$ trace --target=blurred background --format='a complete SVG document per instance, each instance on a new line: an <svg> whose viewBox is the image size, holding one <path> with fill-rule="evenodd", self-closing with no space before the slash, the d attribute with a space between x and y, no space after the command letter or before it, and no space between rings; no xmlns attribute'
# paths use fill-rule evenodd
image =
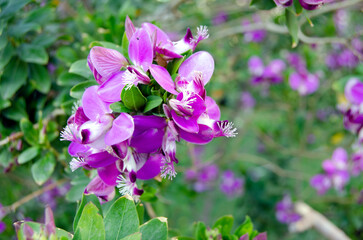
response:
<svg viewBox="0 0 363 240"><path fill-rule="evenodd" d="M67 152L68 143L59 141L59 133L65 125L73 105L83 93L73 85L81 83L84 89L90 76L85 73L72 71L72 64L78 60L85 59L95 42L109 42L121 46L126 15L131 18L136 27L147 21L159 25L175 42L183 37L188 27L196 34L198 26L208 26L209 38L201 42L196 49L210 52L215 59L215 70L212 78L206 87L208 94L215 99L221 108L222 118L232 121L239 132L235 138L218 138L203 147L180 142L177 148L178 165L176 177L171 181L167 179L147 181L144 185L145 193L140 200L151 205L155 215L168 217L170 236L182 235L192 236L194 221L204 221L210 226L220 216L230 214L234 216L236 225L242 223L246 215L252 218L256 229L268 232L269 239L322 239L319 233L311 229L299 233L289 232L289 224L295 221L291 215L281 217L275 205L288 195L293 201L303 201L324 215L353 239L363 239L362 175L351 176L342 189L330 189L320 196L310 182L313 176L323 172L322 161L330 159L335 148L342 147L351 155L355 136L344 128L341 110L346 102L344 98L344 85L349 78L363 76L362 1L350 0L329 2L317 10L305 13L298 18L301 31L299 44L293 49L292 39L284 25L286 21L283 8L277 8L272 1L256 1L253 7L248 0L148 1L114 1L108 0L52 1L0 0L0 135L0 197L1 239L12 239L16 235L11 223L23 219L41 220L46 203L53 208L56 226L70 231L78 201L90 177L82 170L71 172L68 165L71 159ZM313 77L319 84L314 88L294 87L290 78L295 73L304 78Z"/></svg>

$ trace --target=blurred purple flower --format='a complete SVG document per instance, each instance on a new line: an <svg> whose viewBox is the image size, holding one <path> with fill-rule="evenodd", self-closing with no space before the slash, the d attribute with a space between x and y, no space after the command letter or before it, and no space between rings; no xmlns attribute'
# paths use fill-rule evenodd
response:
<svg viewBox="0 0 363 240"><path fill-rule="evenodd" d="M227 13L223 11L219 11L216 16L213 17L212 22L213 25L216 26L226 22L228 19L228 15Z"/></svg>
<svg viewBox="0 0 363 240"><path fill-rule="evenodd" d="M261 29L262 30L255 30L249 31L244 33L244 40L247 42L254 42L258 43L263 41L265 38L267 34L266 35L266 31ZM242 22L242 26L244 27L248 27L251 23L249 20L245 19ZM261 22L261 21L258 15L253 15L253 21L254 23L258 23Z"/></svg>
<svg viewBox="0 0 363 240"><path fill-rule="evenodd" d="M243 92L242 93L240 99L241 104L243 109L250 109L254 108L254 107L256 103L255 99L253 97L250 92L245 91Z"/></svg>
<svg viewBox="0 0 363 240"><path fill-rule="evenodd" d="M232 171L228 170L224 172L222 176L222 181L220 185L220 190L229 197L235 197L243 194L244 190L244 179L242 178L235 177L234 173Z"/></svg>
<svg viewBox="0 0 363 240"><path fill-rule="evenodd" d="M347 32L349 24L349 17L348 12L344 9L338 9L334 14L334 21L335 27L339 35L343 35Z"/></svg>
<svg viewBox="0 0 363 240"><path fill-rule="evenodd" d="M297 90L299 94L303 96L306 95L310 94L314 92L318 89L319 85L319 79L317 75L306 72L293 72L289 77L289 82L290 86L293 90Z"/></svg>
<svg viewBox="0 0 363 240"><path fill-rule="evenodd" d="M288 65L292 66L297 72L305 72L306 70L306 63L304 59L299 54L295 53L289 53L287 57Z"/></svg>
<svg viewBox="0 0 363 240"><path fill-rule="evenodd" d="M5 231L6 227L6 224L4 222L0 221L0 234Z"/></svg>
<svg viewBox="0 0 363 240"><path fill-rule="evenodd" d="M276 217L279 222L287 224L292 223L297 221L301 218L294 210L294 206L292 201L290 195L285 195L281 201L277 203L275 208L276 210Z"/></svg>
<svg viewBox="0 0 363 240"><path fill-rule="evenodd" d="M276 59L272 60L265 68L262 61L259 57L255 56L253 56L249 59L248 63L248 67L250 72L252 76L251 83L255 85L260 84L266 83L267 84L275 84L280 83L283 79L282 73L286 66L284 62L280 59Z"/></svg>
<svg viewBox="0 0 363 240"><path fill-rule="evenodd" d="M332 158L325 160L322 164L323 168L325 172L324 174L319 174L313 177L310 181L311 186L315 188L320 196L323 194L330 188L333 187L338 191L342 191L344 187L348 182L350 177L348 169L348 155L345 149L341 148L337 148L333 153Z"/></svg>
<svg viewBox="0 0 363 240"><path fill-rule="evenodd" d="M363 151L358 151L352 155L352 163L353 161L352 168L352 175L355 176L359 175L362 171L363 173Z"/></svg>
<svg viewBox="0 0 363 240"><path fill-rule="evenodd" d="M212 164L211 165L207 165L199 167L198 170L196 170L188 169L185 173L185 179L190 182L193 182L193 189L197 192L203 192L212 189L213 186L218 177L219 171L218 165Z"/></svg>
<svg viewBox="0 0 363 240"><path fill-rule="evenodd" d="M56 187L51 190L45 192L41 195L39 196L39 200L46 205L49 205L54 210L57 204L57 198L63 196L68 192L70 188L70 184L68 183L65 184L57 187ZM55 182L51 179L44 184L44 186L47 186L54 183Z"/></svg>

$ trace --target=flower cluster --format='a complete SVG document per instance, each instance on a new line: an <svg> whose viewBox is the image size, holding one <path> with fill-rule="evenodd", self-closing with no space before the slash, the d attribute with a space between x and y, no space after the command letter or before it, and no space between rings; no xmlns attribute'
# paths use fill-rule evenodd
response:
<svg viewBox="0 0 363 240"><path fill-rule="evenodd" d="M354 38L351 42L352 48L350 49L345 46L341 44L338 44L334 45L334 47L333 51L326 56L325 61L326 64L329 68L334 70L342 68L354 68L359 64L359 60L357 56L354 54L353 50L361 54L363 53L363 43L360 39L356 38Z"/></svg>
<svg viewBox="0 0 363 240"><path fill-rule="evenodd" d="M57 198L63 196L68 192L70 188L70 184L68 183L61 186L58 186L50 190L45 192L41 195L39 197L40 203L41 201L44 205L48 205L50 208L55 209L57 205ZM51 179L44 184L44 186L48 186L55 183L54 182L52 179Z"/></svg>
<svg viewBox="0 0 363 240"><path fill-rule="evenodd" d="M359 142L362 143L363 141L363 86L363 82L356 78L350 78L345 87L345 97L349 102L348 106L346 106L346 109L342 109L344 116L344 124L345 128L358 135Z"/></svg>
<svg viewBox="0 0 363 240"><path fill-rule="evenodd" d="M305 9L308 10L314 10L318 8L325 2L327 2L324 0L299 0L300 5ZM293 4L293 0L274 0L277 5L279 6L288 7L292 5Z"/></svg>
<svg viewBox="0 0 363 240"><path fill-rule="evenodd" d="M277 203L275 208L276 210L276 217L279 222L283 223L288 224L298 221L301 217L295 212L293 203L290 196L286 194L283 198L282 200Z"/></svg>
<svg viewBox="0 0 363 240"><path fill-rule="evenodd" d="M158 176L172 178L176 175L174 164L178 163L176 156L176 143L182 139L195 144L206 144L216 137L234 137L237 131L229 121L220 121L220 110L215 101L207 95L204 87L211 79L214 69L214 58L207 52L202 51L192 54L199 42L208 37L207 27L200 27L195 37L188 28L185 36L180 41L172 42L166 33L151 23L143 23L140 28L136 28L127 16L125 27L125 32L128 42L128 52L123 55L118 51L98 46L93 47L88 56L88 64L98 85L87 88L82 97L81 104L75 108L74 113L68 120L68 124L61 135L62 139L70 141L69 154L74 157L70 164L72 171L80 167L97 170L97 175L86 188L85 193L95 193L103 202L113 198L116 185L121 194L129 194L137 198L144 192L137 185L137 179L146 180Z"/></svg>
<svg viewBox="0 0 363 240"><path fill-rule="evenodd" d="M306 65L305 60L301 58L301 56L295 53L290 53L288 57L288 61L290 66L292 66L295 70L296 71L289 75L289 84L292 89L298 91L299 94L303 96L306 95L310 94L314 92L318 89L319 85L319 79L317 75L315 74L309 73L306 67Z"/></svg>
<svg viewBox="0 0 363 240"><path fill-rule="evenodd" d="M255 85L260 84L266 84L266 85L282 83L283 79L282 73L285 69L286 67L285 62L279 59L272 60L267 66L264 66L263 60L256 56L252 56L248 61L248 67L249 71L252 76L251 83Z"/></svg>
<svg viewBox="0 0 363 240"><path fill-rule="evenodd" d="M332 158L324 161L322 165L325 173L316 175L310 180L310 184L317 190L318 194L324 194L329 188L334 187L337 191L342 191L344 187L348 182L350 178L349 169L348 155L345 149L341 148L337 148L333 153Z"/></svg>

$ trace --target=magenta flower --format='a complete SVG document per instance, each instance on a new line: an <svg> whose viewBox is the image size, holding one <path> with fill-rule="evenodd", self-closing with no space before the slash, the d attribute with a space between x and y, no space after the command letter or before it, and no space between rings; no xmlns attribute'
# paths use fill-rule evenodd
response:
<svg viewBox="0 0 363 240"><path fill-rule="evenodd" d="M277 203L275 208L276 210L276 217L278 221L285 224L289 224L297 221L301 219L300 215L295 212L293 203L291 199L290 195L284 195L283 199L279 202Z"/></svg>
<svg viewBox="0 0 363 240"><path fill-rule="evenodd" d="M73 158L70 164L72 172L80 167L98 173L85 189L85 193L94 193L99 197L101 202L109 201L115 194L115 185L119 188L120 194L130 194L137 199L144 191L137 186L136 180L147 180L157 176L173 178L176 174L174 164L178 163L176 156L176 144L180 139L199 144L206 144L214 138L222 136L231 137L236 135L236 129L227 121L220 121L220 110L215 101L206 94L205 86L211 78L214 70L214 59L208 52L198 52L185 59L176 71L177 75L174 81L166 68L168 64L176 58L181 58L186 51L193 51L199 42L209 36L205 27L198 28L198 34L194 38L189 28L184 38L177 42L172 42L166 33L151 23L143 23L141 28L136 28L127 16L125 24L127 40L129 40L128 51L129 60L115 50L99 47L93 47L88 57L88 64L96 80L100 85L87 88L84 93L80 105L76 107L72 116L68 119L67 126L61 134L61 140L71 141L68 151ZM109 106L114 103L112 110L114 105L121 104L122 112L113 112ZM149 99L161 100L159 105L148 108ZM121 92L126 93L131 99L120 99ZM138 107L131 107L137 103Z"/></svg>
<svg viewBox="0 0 363 240"><path fill-rule="evenodd" d="M311 179L310 183L317 191L320 195L325 193L330 187L334 187L337 191L342 191L344 187L347 183L350 177L348 169L348 155L344 148L337 148L334 152L331 159L325 160L322 165L325 172L324 174L319 174L315 176Z"/></svg>
<svg viewBox="0 0 363 240"><path fill-rule="evenodd" d="M282 73L285 69L286 65L285 64L282 60L278 59L273 60L265 67L262 60L258 57L257 56L253 56L249 59L248 63L248 67L252 77L251 83L255 85L260 84L266 83L267 84L275 84L279 83L283 80Z"/></svg>
<svg viewBox="0 0 363 240"><path fill-rule="evenodd" d="M363 153L362 151L358 151L352 155L352 163L353 161L352 168L352 175L357 176L362 172L363 172Z"/></svg>
<svg viewBox="0 0 363 240"><path fill-rule="evenodd" d="M314 92L318 89L319 85L319 78L314 74L306 73L308 72L303 73L293 72L289 77L289 81L290 87L294 90L298 91L299 94L303 96L306 95L310 94Z"/></svg>
<svg viewBox="0 0 363 240"><path fill-rule="evenodd" d="M300 3L303 8L307 10L314 10L318 8L323 4L325 0L299 0Z"/></svg>
<svg viewBox="0 0 363 240"><path fill-rule="evenodd" d="M363 82L356 78L351 78L347 83L345 87L345 97L353 104L359 104L363 103Z"/></svg>
<svg viewBox="0 0 363 240"><path fill-rule="evenodd" d="M293 0L274 0L276 4L276 5L286 7L291 6L293 2Z"/></svg>
<svg viewBox="0 0 363 240"><path fill-rule="evenodd" d="M220 190L229 197L234 197L242 195L244 191L244 180L245 179L236 177L232 171L228 170L224 172L222 177L222 181L220 185Z"/></svg>
<svg viewBox="0 0 363 240"><path fill-rule="evenodd" d="M212 189L218 177L219 171L218 165L212 164L211 165L207 164L205 165L199 166L198 165L197 170L189 169L185 172L185 179L189 182L193 182L193 189L197 192L204 192Z"/></svg>
<svg viewBox="0 0 363 240"><path fill-rule="evenodd" d="M221 11L219 12L218 12L216 16L213 17L212 22L214 26L216 26L224 23L227 22L228 18L228 14L226 12L222 11Z"/></svg>

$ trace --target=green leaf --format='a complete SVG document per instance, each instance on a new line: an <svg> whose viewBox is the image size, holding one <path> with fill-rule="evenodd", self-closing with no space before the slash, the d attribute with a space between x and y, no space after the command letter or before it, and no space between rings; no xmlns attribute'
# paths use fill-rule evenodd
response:
<svg viewBox="0 0 363 240"><path fill-rule="evenodd" d="M168 233L167 230L167 219L163 217L159 217L151 220L140 226L140 231L142 234L142 236L147 236L147 239L150 240L166 240L167 238Z"/></svg>
<svg viewBox="0 0 363 240"><path fill-rule="evenodd" d="M276 3L275 5L274 1L270 0L252 0L250 4L250 6L254 6L259 9L262 10L269 10L276 7Z"/></svg>
<svg viewBox="0 0 363 240"><path fill-rule="evenodd" d="M93 194L83 194L82 197L82 199L77 210L73 223L73 230L76 231L78 223L85 206L90 202L91 202L99 209L101 216L102 214L102 209L100 203L100 202L97 196Z"/></svg>
<svg viewBox="0 0 363 240"><path fill-rule="evenodd" d="M117 240L134 233L138 231L139 225L139 221L138 216L135 205L133 200L130 196L126 195L126 196L120 198L111 206L106 215L105 218L106 240Z"/></svg>
<svg viewBox="0 0 363 240"><path fill-rule="evenodd" d="M142 234L138 232L139 233L135 233L125 237L120 240L141 240L142 238Z"/></svg>
<svg viewBox="0 0 363 240"><path fill-rule="evenodd" d="M69 72L72 73L79 75L85 78L89 79L93 78L93 75L91 71L88 66L87 61L87 59L83 59L75 62L70 66Z"/></svg>
<svg viewBox="0 0 363 240"><path fill-rule="evenodd" d="M71 187L67 194L66 195L66 200L70 202L75 202L81 199L84 190L90 181L90 179L86 176L85 175L83 171L79 171L79 173L75 172L72 174L80 174L76 177L73 177L73 178L71 182Z"/></svg>
<svg viewBox="0 0 363 240"><path fill-rule="evenodd" d="M33 40L31 44L45 47L49 47L50 46L57 40L58 36L54 34L45 33L37 35Z"/></svg>
<svg viewBox="0 0 363 240"><path fill-rule="evenodd" d="M147 102L145 106L143 113L144 111L144 113L149 111L159 106L163 101L161 97L159 96L151 95L147 97Z"/></svg>
<svg viewBox="0 0 363 240"><path fill-rule="evenodd" d="M61 86L73 86L82 82L85 81L85 78L79 75L71 73L65 72L64 72L58 77L57 82L57 84Z"/></svg>
<svg viewBox="0 0 363 240"><path fill-rule="evenodd" d="M253 231L253 224L249 216L246 216L245 221L236 229L235 234L236 236L240 237L245 234L247 233L250 237Z"/></svg>
<svg viewBox="0 0 363 240"><path fill-rule="evenodd" d="M41 149L37 146L35 146L27 149L20 154L18 158L18 162L19 164L23 164L33 159L39 154L40 150Z"/></svg>
<svg viewBox="0 0 363 240"><path fill-rule="evenodd" d="M81 99L84 92L86 88L91 87L89 86L97 85L97 82L94 80L87 80L89 81L82 82L78 84L71 88L70 92L70 96L77 99Z"/></svg>
<svg viewBox="0 0 363 240"><path fill-rule="evenodd" d="M0 110L2 110L11 106L11 102L9 100L5 100L1 98L1 95L0 98Z"/></svg>
<svg viewBox="0 0 363 240"><path fill-rule="evenodd" d="M129 57L128 53L129 41L127 38L126 32L125 30L122 40L122 52L124 56L128 59Z"/></svg>
<svg viewBox="0 0 363 240"><path fill-rule="evenodd" d="M11 43L9 42L8 42L5 48L3 48L0 52L0 71L6 66L12 57L14 52L14 49Z"/></svg>
<svg viewBox="0 0 363 240"><path fill-rule="evenodd" d="M43 65L48 63L49 58L47 53L44 47L36 45L30 44L21 44L19 48L18 52L20 59L21 59L26 62L33 63L41 64Z"/></svg>
<svg viewBox="0 0 363 240"><path fill-rule="evenodd" d="M43 7L41 8L36 8L30 12L29 12L28 16L24 19L24 22L29 23L36 23L40 25L45 25L54 20L55 18L55 8L47 7Z"/></svg>
<svg viewBox="0 0 363 240"><path fill-rule="evenodd" d="M17 12L27 4L30 0L12 0L7 2L9 3L4 7L0 13L0 19L6 19L10 18Z"/></svg>
<svg viewBox="0 0 363 240"><path fill-rule="evenodd" d="M54 170L56 164L56 160L53 154L49 152L44 156L32 165L31 170L33 178L38 185L41 185L47 181L52 174Z"/></svg>
<svg viewBox="0 0 363 240"><path fill-rule="evenodd" d="M303 9L299 1L293 1L293 4L295 9L295 13L298 15L302 13Z"/></svg>
<svg viewBox="0 0 363 240"><path fill-rule="evenodd" d="M36 64L31 64L30 67L30 80L34 87L34 88L40 92L45 94L49 92L51 85L51 79L49 74L46 68L43 66Z"/></svg>
<svg viewBox="0 0 363 240"><path fill-rule="evenodd" d="M30 22L29 23L25 23L21 22L17 24L16 25L11 27L9 31L9 35L15 37L15 38L19 38L21 37L28 32L33 31L40 31L41 28L39 24Z"/></svg>
<svg viewBox="0 0 363 240"><path fill-rule="evenodd" d="M121 93L121 99L125 106L129 109L137 111L141 109L146 104L147 100L142 94L140 90L136 86L132 84L127 84L123 89Z"/></svg>
<svg viewBox="0 0 363 240"><path fill-rule="evenodd" d="M16 98L11 107L3 111L4 116L9 119L16 121L19 121L24 118L28 118L28 115L26 109L26 104L24 98Z"/></svg>
<svg viewBox="0 0 363 240"><path fill-rule="evenodd" d="M298 37L299 26L298 19L294 12L291 10L286 8L285 10L286 24L288 28L290 34L292 38L292 46L294 49L297 45L299 40Z"/></svg>
<svg viewBox="0 0 363 240"><path fill-rule="evenodd" d="M195 236L196 240L207 240L206 231L206 227L204 223L202 222L197 222L195 226Z"/></svg>
<svg viewBox="0 0 363 240"><path fill-rule="evenodd" d="M34 128L32 123L27 119L22 119L20 122L20 127L24 135L25 140L31 145L37 145L39 141L39 136L38 131Z"/></svg>
<svg viewBox="0 0 363 240"><path fill-rule="evenodd" d="M232 230L234 220L233 217L234 216L228 215L220 218L214 223L213 228L218 228L223 237L229 235L231 230Z"/></svg>
<svg viewBox="0 0 363 240"><path fill-rule="evenodd" d="M0 165L4 167L4 168L8 167L11 162L13 161L13 158L11 152L6 148L4 148L3 151L0 152Z"/></svg>
<svg viewBox="0 0 363 240"><path fill-rule="evenodd" d="M144 211L145 213L144 205L140 203L138 205L137 203L136 209L138 214L139 224L141 225L143 223L144 217Z"/></svg>
<svg viewBox="0 0 363 240"><path fill-rule="evenodd" d="M70 64L78 59L77 52L72 48L68 46L63 46L59 48L58 48L56 52L56 55L59 59L68 64Z"/></svg>
<svg viewBox="0 0 363 240"><path fill-rule="evenodd" d="M177 73L178 70L180 66L184 61L187 57L185 55L184 57L175 59L167 65L167 68L171 76Z"/></svg>
<svg viewBox="0 0 363 240"><path fill-rule="evenodd" d="M113 112L117 112L119 113L124 112L129 113L132 111L126 107L125 106L122 102L114 102L116 103L112 103L110 106L110 108Z"/></svg>
<svg viewBox="0 0 363 240"><path fill-rule="evenodd" d="M88 202L84 208L78 223L76 231L73 239L76 240L95 240L93 239L101 240L105 239L105 228L102 217L99 213L99 209L92 203L94 202Z"/></svg>
<svg viewBox="0 0 363 240"><path fill-rule="evenodd" d="M27 75L28 75L27 64L26 64L18 59L12 59L9 64L5 67L4 72L1 78L0 85L0 92L4 100L11 98L20 87L25 84Z"/></svg>

